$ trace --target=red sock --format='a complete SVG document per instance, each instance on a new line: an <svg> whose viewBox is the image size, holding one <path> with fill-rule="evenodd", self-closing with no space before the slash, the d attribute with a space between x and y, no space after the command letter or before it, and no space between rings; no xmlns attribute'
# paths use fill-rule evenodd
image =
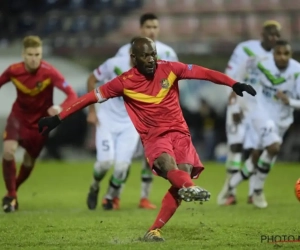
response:
<svg viewBox="0 0 300 250"><path fill-rule="evenodd" d="M169 180L172 185L173 186L179 189L183 187L187 187L194 186L194 184L191 179L190 175L188 173L181 170L176 169L174 170L168 171L167 175L167 179Z"/></svg>
<svg viewBox="0 0 300 250"><path fill-rule="evenodd" d="M20 168L19 174L18 174L16 182L16 187L17 191L19 187L23 182L25 182L30 175L33 168L33 167L24 166L24 164L22 164Z"/></svg>
<svg viewBox="0 0 300 250"><path fill-rule="evenodd" d="M154 223L150 228L149 230L158 229L162 228L169 220L173 215L180 204L180 201L178 195L178 188L172 187L168 190L162 201L162 205L158 215Z"/></svg>
<svg viewBox="0 0 300 250"><path fill-rule="evenodd" d="M16 197L16 167L15 162L14 160L8 161L4 159L3 158L2 162L3 178L6 186L7 192L7 196L12 197Z"/></svg>

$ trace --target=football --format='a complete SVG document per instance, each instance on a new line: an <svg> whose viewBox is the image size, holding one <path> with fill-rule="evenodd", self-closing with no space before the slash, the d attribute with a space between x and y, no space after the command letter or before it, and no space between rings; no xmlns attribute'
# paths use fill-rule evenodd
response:
<svg viewBox="0 0 300 250"><path fill-rule="evenodd" d="M298 179L295 185L295 193L298 200L300 201L300 179Z"/></svg>

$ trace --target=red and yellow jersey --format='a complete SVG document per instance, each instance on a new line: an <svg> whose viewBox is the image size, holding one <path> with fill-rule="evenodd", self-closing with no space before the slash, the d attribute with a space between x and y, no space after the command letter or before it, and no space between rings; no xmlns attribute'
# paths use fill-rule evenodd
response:
<svg viewBox="0 0 300 250"><path fill-rule="evenodd" d="M133 68L109 82L98 88L102 98L106 99L123 96L127 111L135 127L139 133L143 141L155 137L160 136L169 131L179 131L185 134L189 134L188 126L185 121L180 107L179 98L179 92L178 81L182 79L197 79L206 80L221 84L232 86L235 81L221 73L195 65L189 65L178 62L158 61L156 72L152 78L148 78L143 75L135 68Z"/></svg>
<svg viewBox="0 0 300 250"><path fill-rule="evenodd" d="M44 116L48 116L47 111L53 104L53 95L54 87L56 87L65 93L67 97L63 104L61 104L62 108L66 107L70 102L77 98L77 96L72 87L67 84L63 76L51 65L45 61L42 61L40 66L35 72L31 73L26 70L24 62L17 63L11 65L4 71L0 77L0 87L6 83L11 82L15 85L17 92L17 97L12 108L11 114L19 119L21 124L24 126L36 127L39 119Z"/></svg>

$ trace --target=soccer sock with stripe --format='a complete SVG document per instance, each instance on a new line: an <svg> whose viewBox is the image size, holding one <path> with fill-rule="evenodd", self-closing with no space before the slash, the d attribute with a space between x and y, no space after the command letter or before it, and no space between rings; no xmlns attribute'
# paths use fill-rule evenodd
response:
<svg viewBox="0 0 300 250"><path fill-rule="evenodd" d="M241 167L242 153L238 152L230 152L229 154L229 158L226 163L226 166L227 174L232 176L237 173L238 173ZM236 189L234 186L231 190L231 194L235 195L236 193ZM239 176L238 174L237 176Z"/></svg>
<svg viewBox="0 0 300 250"><path fill-rule="evenodd" d="M150 228L149 230L159 229L163 227L170 219L176 211L179 206L181 202L178 196L178 191L179 189L172 186L171 187L166 194L163 199L161 208L153 224Z"/></svg>
<svg viewBox="0 0 300 250"><path fill-rule="evenodd" d="M119 198L120 194L122 190L122 187L127 179L129 172L130 165L128 163L122 162L118 162L115 164L114 171L114 172L110 180L108 190L105 196L106 199L112 200L115 198Z"/></svg>
<svg viewBox="0 0 300 250"><path fill-rule="evenodd" d="M241 167L242 155L242 153L240 152L234 152L236 153L230 152L228 159L226 163L226 167L228 175L229 174L233 174L239 171Z"/></svg>
<svg viewBox="0 0 300 250"><path fill-rule="evenodd" d="M110 168L112 164L110 161L101 162L97 161L96 161L94 165L93 178L92 186L94 189L98 189L99 187L99 183L105 176L107 172Z"/></svg>
<svg viewBox="0 0 300 250"><path fill-rule="evenodd" d="M245 163L242 169L236 173L232 176L229 182L229 186L231 190L232 190L238 186L242 181L247 179L250 177L254 170L254 165L251 158L248 158Z"/></svg>
<svg viewBox="0 0 300 250"><path fill-rule="evenodd" d="M268 154L267 150L264 150L258 161L257 168L256 172L254 176L254 192L258 193L262 192L263 188L264 188L264 184L270 170L274 164L276 160L276 156L274 157L273 155L273 157Z"/></svg>

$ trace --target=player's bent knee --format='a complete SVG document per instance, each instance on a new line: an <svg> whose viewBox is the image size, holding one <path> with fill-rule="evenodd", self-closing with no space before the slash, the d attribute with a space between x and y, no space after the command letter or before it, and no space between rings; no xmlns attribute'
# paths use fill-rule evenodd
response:
<svg viewBox="0 0 300 250"><path fill-rule="evenodd" d="M269 155L271 156L275 156L279 154L280 150L280 143L275 143L271 145L266 148Z"/></svg>
<svg viewBox="0 0 300 250"><path fill-rule="evenodd" d="M171 170L178 169L176 163L175 159L170 155L166 153L162 153L157 159L155 159L154 163L154 167L161 171L162 173L166 173Z"/></svg>
<svg viewBox="0 0 300 250"><path fill-rule="evenodd" d="M230 151L233 153L241 153L243 150L243 145L241 144L234 144L230 145Z"/></svg>
<svg viewBox="0 0 300 250"><path fill-rule="evenodd" d="M13 160L14 158L15 153L18 146L18 142L16 141L4 141L3 150L3 158L6 160Z"/></svg>
<svg viewBox="0 0 300 250"><path fill-rule="evenodd" d="M193 169L193 166L189 164L178 164L178 169L188 173L191 174Z"/></svg>
<svg viewBox="0 0 300 250"><path fill-rule="evenodd" d="M25 152L23 160L23 165L27 167L33 167L35 162L35 158L31 157L28 152Z"/></svg>
<svg viewBox="0 0 300 250"><path fill-rule="evenodd" d="M104 161L98 162L100 161L95 162L94 166L94 170L97 172L104 171L108 171L113 164L113 163L112 159L111 161Z"/></svg>

